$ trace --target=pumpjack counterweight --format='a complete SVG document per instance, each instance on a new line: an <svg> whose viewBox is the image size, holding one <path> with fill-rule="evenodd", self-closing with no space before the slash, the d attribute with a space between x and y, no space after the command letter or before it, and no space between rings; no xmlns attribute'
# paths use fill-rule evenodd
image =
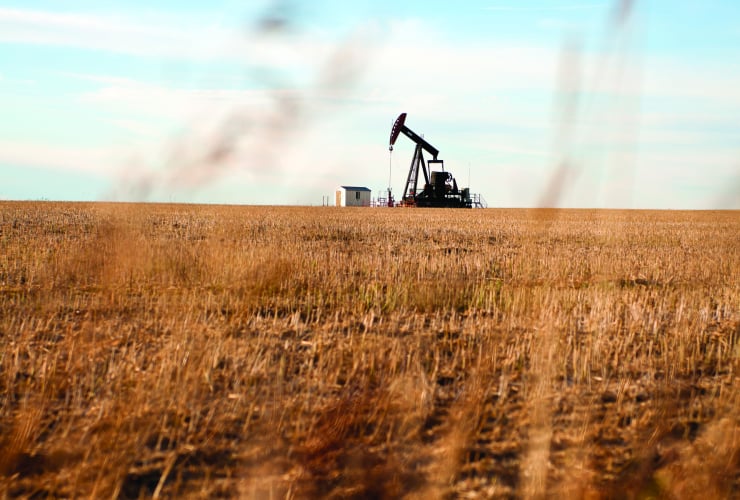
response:
<svg viewBox="0 0 740 500"><path fill-rule="evenodd" d="M458 189L457 183L451 173L444 170L444 160L438 159L439 151L428 142L405 125L407 113L401 113L395 122L391 131L389 148L391 152L399 135L403 134L416 144L405 186L401 204L405 206L452 208L472 208L473 202L470 196L469 188ZM424 180L424 186L422 191L418 191L419 171L423 172ZM424 151L431 155L433 159L425 160ZM437 167L441 170L431 170Z"/></svg>

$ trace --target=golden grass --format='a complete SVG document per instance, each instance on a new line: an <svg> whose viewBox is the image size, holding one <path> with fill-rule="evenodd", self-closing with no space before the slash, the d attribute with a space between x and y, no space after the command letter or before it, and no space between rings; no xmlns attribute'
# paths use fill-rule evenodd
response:
<svg viewBox="0 0 740 500"><path fill-rule="evenodd" d="M662 212L566 210L415 210L35 203L0 203L0 447L0 488L5 496L192 497L294 498L496 496L724 498L740 492L740 406L737 381L740 352L740 218L737 212Z"/></svg>

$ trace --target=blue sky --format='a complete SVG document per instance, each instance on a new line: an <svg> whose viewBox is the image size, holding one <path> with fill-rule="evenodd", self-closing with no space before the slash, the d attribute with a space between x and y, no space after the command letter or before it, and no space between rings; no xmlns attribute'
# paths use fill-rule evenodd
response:
<svg viewBox="0 0 740 500"><path fill-rule="evenodd" d="M704 209L740 207L740 3L734 1L534 0L366 2L268 0L243 2L30 0L0 3L0 199L122 200L262 204L318 204L340 184L367 185L375 194L391 185L397 197L401 194L414 146L402 136L390 157L387 145L391 124L399 113L408 112L407 125L432 143L460 183L483 195L490 206L517 207L537 206Z"/></svg>

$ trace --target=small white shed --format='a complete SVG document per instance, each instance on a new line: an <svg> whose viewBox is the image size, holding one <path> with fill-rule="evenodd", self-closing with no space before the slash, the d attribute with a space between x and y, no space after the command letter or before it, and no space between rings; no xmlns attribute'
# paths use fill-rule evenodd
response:
<svg viewBox="0 0 740 500"><path fill-rule="evenodd" d="M341 186L336 190L335 205L344 207L353 206L371 206L371 191L368 187L345 186Z"/></svg>

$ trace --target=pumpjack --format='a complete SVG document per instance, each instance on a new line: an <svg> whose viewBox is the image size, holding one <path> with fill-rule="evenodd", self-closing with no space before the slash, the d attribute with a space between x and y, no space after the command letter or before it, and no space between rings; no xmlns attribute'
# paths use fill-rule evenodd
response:
<svg viewBox="0 0 740 500"><path fill-rule="evenodd" d="M459 189L456 181L450 172L445 171L443 160L438 159L439 151L422 137L417 134L405 125L407 113L401 113L395 122L391 130L389 150L393 152L393 147L399 135L403 134L416 144L400 205L406 206L452 208L472 208L473 204L469 188ZM421 192L417 190L420 170L424 177L424 186ZM425 161L424 151L433 157Z"/></svg>

